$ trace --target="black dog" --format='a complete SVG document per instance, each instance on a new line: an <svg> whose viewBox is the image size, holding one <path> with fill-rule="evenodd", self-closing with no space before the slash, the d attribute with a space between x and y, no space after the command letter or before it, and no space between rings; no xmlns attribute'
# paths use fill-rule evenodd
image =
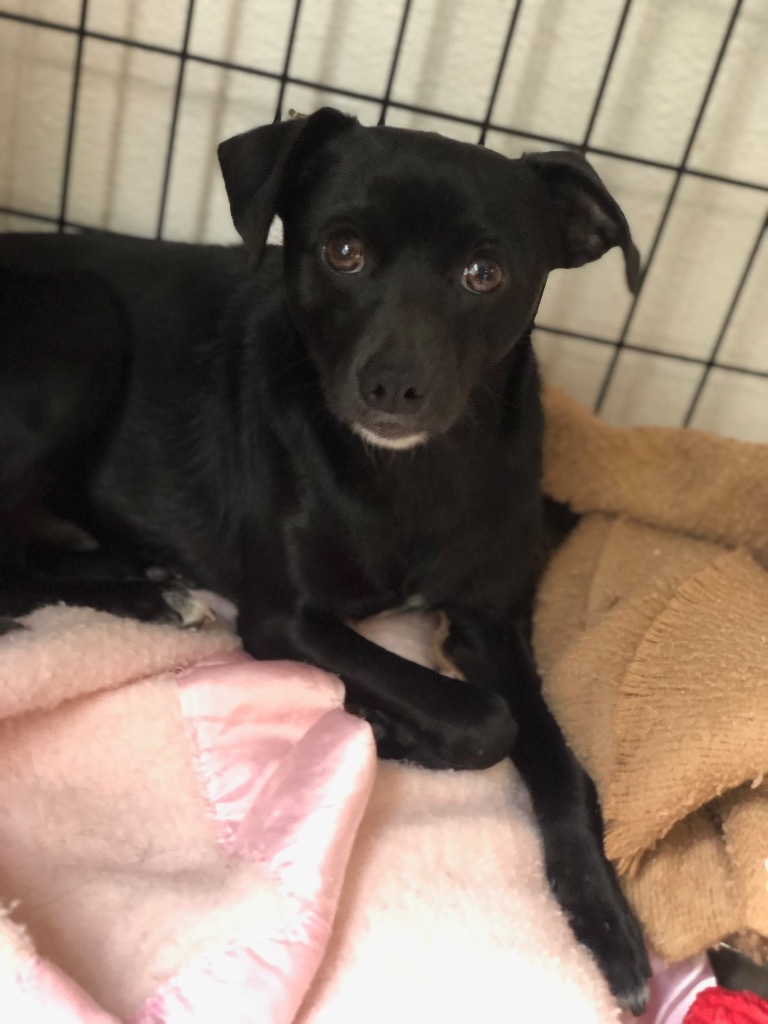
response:
<svg viewBox="0 0 768 1024"><path fill-rule="evenodd" d="M579 939L591 949L618 999L637 1013L644 1005L648 965L638 928L601 849L602 822L593 786L575 761L541 696L527 638L531 596L542 560L541 407L530 332L549 270L584 265L618 244L624 253L630 287L636 283L639 260L622 213L590 166L574 153L535 154L516 160L438 136L383 127L367 128L328 108L306 119L260 128L222 143L219 154L234 221L248 249L179 245L108 236L5 236L0 244L0 406L6 427L0 452L0 503L4 542L0 612L6 623L48 600L64 600L146 618L176 618L189 612L179 585L145 579L138 568L119 581L111 553L142 547L136 566L160 562L236 600L244 648L257 657L307 660L343 677L350 706L373 722L381 754L433 767L480 768L510 754L531 792L552 885ZM450 654L469 682L453 681L381 650L345 624L414 599L448 612ZM51 553L22 532L39 500L99 538L102 547L50 562ZM285 249L265 249L267 230L276 211L284 221Z"/></svg>

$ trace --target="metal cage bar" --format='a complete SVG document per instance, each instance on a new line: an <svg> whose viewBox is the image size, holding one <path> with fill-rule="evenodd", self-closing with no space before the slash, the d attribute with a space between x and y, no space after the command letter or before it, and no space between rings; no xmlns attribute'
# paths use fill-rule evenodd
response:
<svg viewBox="0 0 768 1024"><path fill-rule="evenodd" d="M404 41L412 6L412 0L405 0L402 11L397 35L391 59L386 86L382 99L378 124L383 126L386 122L386 115L391 103L391 96Z"/></svg>
<svg viewBox="0 0 768 1024"><path fill-rule="evenodd" d="M509 21L507 31L500 55L490 94L486 108L486 113L482 123L478 141L480 145L485 145L487 134L491 123L493 112L517 25L520 12L522 8L523 0L515 0Z"/></svg>
<svg viewBox="0 0 768 1024"><path fill-rule="evenodd" d="M580 148L584 152L588 151L593 130L598 116L623 35L627 20L633 0L625 0L623 8L616 28L595 99Z"/></svg>
<svg viewBox="0 0 768 1024"><path fill-rule="evenodd" d="M276 123L283 119L283 106L286 87L290 81L289 74L291 60L293 53L302 4L302 0L294 0L294 8L288 34L282 72L278 76L280 84L274 119Z"/></svg>
<svg viewBox="0 0 768 1024"><path fill-rule="evenodd" d="M311 80L290 73L303 1L294 0L281 71L272 71L250 64L209 57L189 50L197 0L188 0L180 48L98 31L88 27L88 0L81 0L77 24L66 24L41 17L0 10L0 19L76 36L76 46L57 214L53 216L11 206L0 206L0 213L19 216L60 229L90 230L67 216L84 48L88 39L176 58L179 62L171 110L155 232L157 238L163 236L179 118L183 101L186 73L190 62L248 74L279 84L274 118L283 118L286 88L292 85L318 90L343 99L364 101L379 104L379 124L384 124L390 108L425 116L451 124L478 129L478 142L484 144L490 131L558 148L568 148L645 167L673 172L674 178L645 261L643 281L655 257L683 181L687 176L768 195L768 184L762 181L723 175L687 166L727 49L742 10L743 0L735 0L680 160L670 162L591 144L634 0L624 0L607 52L582 138L564 138L493 121L496 102L512 48L524 0L510 0L507 24L483 118L470 117L393 98L393 89L415 0L403 0L396 36L389 61L386 84L381 95ZM768 217L760 226L708 358L662 350L629 341L629 332L642 292L633 298L617 337L603 337L539 323L536 330L606 346L614 350L601 382L596 408L603 406L623 350L699 366L702 373L684 418L685 425L692 421L713 368L731 373L768 379L768 371L730 364L719 359L721 347L768 230Z"/></svg>
<svg viewBox="0 0 768 1024"><path fill-rule="evenodd" d="M619 363L621 352L625 345L627 336L637 310L644 285L668 223L684 174L716 81L732 36L743 4L743 0L735 0L719 49L712 67L687 140L681 160L675 172L675 176L646 259L637 291L633 298L615 345L613 354L602 381L595 404L595 411L600 412L603 406Z"/></svg>
<svg viewBox="0 0 768 1024"><path fill-rule="evenodd" d="M480 119L389 98L388 107L482 130L484 121ZM324 92L340 97L380 104L384 101L382 96L286 74L286 83ZM156 54L179 58L182 52L175 48L87 29L82 33L85 38L134 48ZM579 141L555 135L527 131L521 128L491 122L488 126L488 130L561 148L581 148ZM215 58L191 52L186 55L187 61L252 75L282 82L283 74L254 66ZM660 170L680 171L680 165L672 162L630 154L610 148L590 145L587 149L590 153ZM683 173L689 176L751 190L768 193L768 184L760 181L741 178L685 167ZM0 10L0 19L77 35L78 27Z"/></svg>
<svg viewBox="0 0 768 1024"><path fill-rule="evenodd" d="M182 46L179 56L179 64L175 88L174 96L161 189L155 238L162 239L173 158L179 115L183 93L185 73L187 64L190 37L194 18L195 4L196 0L188 0Z"/></svg>
<svg viewBox="0 0 768 1024"><path fill-rule="evenodd" d="M729 327L755 263L762 243L768 230L768 214L767 212L749 254L714 344L709 358L704 365L702 374L688 408L684 420L684 426L690 425L703 393L710 374L713 367L721 368L721 364L716 359L728 331Z"/></svg>
<svg viewBox="0 0 768 1024"><path fill-rule="evenodd" d="M87 33L86 28L88 13L88 0L81 0L79 23L76 30L77 38L69 112L60 193L59 213L57 223L58 230L62 232L67 225L66 216L72 160L74 149L79 94L84 46Z"/></svg>

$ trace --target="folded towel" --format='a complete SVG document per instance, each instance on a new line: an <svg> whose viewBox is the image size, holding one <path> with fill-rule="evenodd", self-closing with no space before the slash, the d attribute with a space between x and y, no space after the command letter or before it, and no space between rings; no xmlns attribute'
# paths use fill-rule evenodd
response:
<svg viewBox="0 0 768 1024"><path fill-rule="evenodd" d="M768 933L768 787L762 781L768 769L768 477L768 447L691 431L657 428L615 428L603 424L556 388L546 392L547 431L545 485L551 495L585 516L551 563L540 590L535 625L535 645L548 699L571 745L596 780L606 819L606 852L615 861L652 944L667 960L679 960L733 933Z"/></svg>

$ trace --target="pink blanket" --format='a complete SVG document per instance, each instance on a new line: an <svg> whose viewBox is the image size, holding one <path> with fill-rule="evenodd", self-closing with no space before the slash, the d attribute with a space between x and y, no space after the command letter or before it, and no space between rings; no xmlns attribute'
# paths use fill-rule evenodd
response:
<svg viewBox="0 0 768 1024"><path fill-rule="evenodd" d="M478 773L430 772L376 761L368 727L343 711L339 680L304 665L254 662L238 651L235 637L223 625L195 633L137 624L84 610L55 607L28 616L27 630L0 637L0 896L8 911L0 920L0 1004L3 1021L53 1024L188 1024L212 1021L233 1024L331 1024L522 1019L601 1024L621 1019L595 967L574 940L547 887L526 795L509 762ZM417 660L429 661L431 624L412 614L363 626L371 637Z"/></svg>

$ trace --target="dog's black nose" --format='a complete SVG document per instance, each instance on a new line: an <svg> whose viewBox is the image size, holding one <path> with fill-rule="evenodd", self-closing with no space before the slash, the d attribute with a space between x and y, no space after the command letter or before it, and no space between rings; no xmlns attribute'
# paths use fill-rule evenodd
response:
<svg viewBox="0 0 768 1024"><path fill-rule="evenodd" d="M374 356L358 372L359 389L362 399L371 409L392 414L415 414L423 408L427 395L427 375L425 369L416 364L399 363L395 364L383 361Z"/></svg>

